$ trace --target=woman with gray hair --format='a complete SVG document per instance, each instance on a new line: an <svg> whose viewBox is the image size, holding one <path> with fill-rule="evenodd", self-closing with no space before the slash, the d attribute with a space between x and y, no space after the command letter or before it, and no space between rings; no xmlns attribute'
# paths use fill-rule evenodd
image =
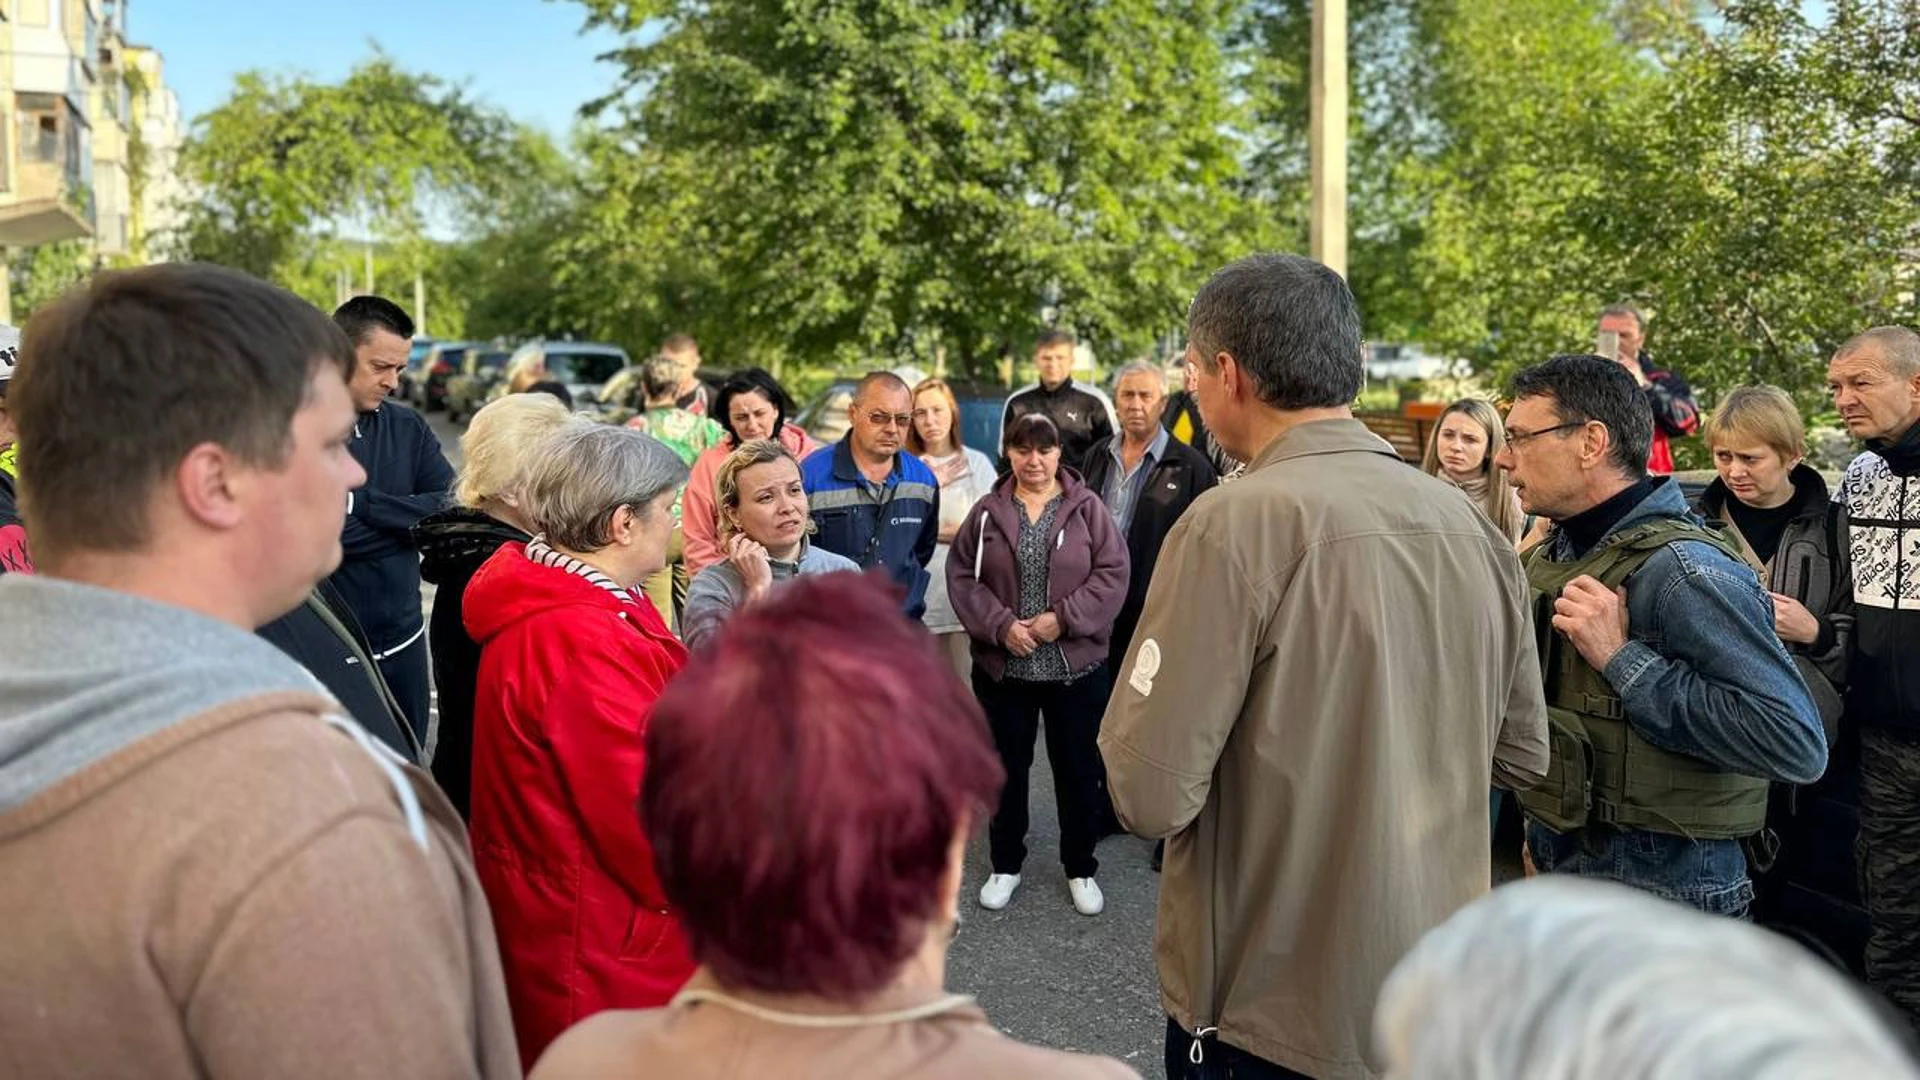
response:
<svg viewBox="0 0 1920 1080"><path fill-rule="evenodd" d="M1909 1080L1920 1075L1886 1017L1839 972L1791 941L1747 923L1708 915L1619 884L1549 875L1504 886L1462 910L1418 941L1383 985L1374 1020L1374 1045L1390 1079L1463 1080L1482 1077L1525 1077L1529 1080L1807 1080L1836 1076L1856 1080Z"/></svg>
<svg viewBox="0 0 1920 1080"><path fill-rule="evenodd" d="M694 968L688 946L654 873L653 855L633 810L643 771L643 738L652 703L688 655L635 586L664 565L672 521L670 506L688 470L676 453L647 435L617 427L588 424L565 426L542 441L523 477L521 498L535 534L528 542L504 544L467 585L464 614L467 630L482 645L474 723L471 841L477 870L494 916L523 1065L529 1066L564 1028L607 1008L647 1008L665 1004Z"/></svg>

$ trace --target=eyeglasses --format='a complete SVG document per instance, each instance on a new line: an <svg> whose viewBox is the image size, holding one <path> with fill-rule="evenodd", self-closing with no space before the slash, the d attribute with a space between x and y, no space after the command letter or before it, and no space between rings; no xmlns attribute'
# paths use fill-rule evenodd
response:
<svg viewBox="0 0 1920 1080"><path fill-rule="evenodd" d="M910 427L913 419L913 413L900 413L896 414L879 411L873 411L866 416L870 424L878 428L893 426L904 428Z"/></svg>
<svg viewBox="0 0 1920 1080"><path fill-rule="evenodd" d="M1561 424L1531 432L1506 429L1505 436L1508 447L1516 450L1524 443L1546 435L1584 427L1588 420Z"/></svg>

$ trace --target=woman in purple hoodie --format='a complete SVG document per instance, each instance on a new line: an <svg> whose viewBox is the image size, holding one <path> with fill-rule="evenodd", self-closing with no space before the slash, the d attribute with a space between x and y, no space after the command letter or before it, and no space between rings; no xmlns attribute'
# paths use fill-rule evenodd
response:
<svg viewBox="0 0 1920 1080"><path fill-rule="evenodd" d="M953 541L947 566L948 590L955 612L972 639L972 686L987 716L1008 778L989 828L992 871L979 896L983 908L1004 909L1019 884L1028 824L1028 774L1042 714L1061 825L1062 858L1073 904L1082 915L1099 915L1105 902L1095 881L1101 770L1096 741L1107 692L1109 635L1126 593L1129 569L1125 542L1103 502L1072 470L1060 468L1060 432L1046 416L1032 413L1013 422L1003 438L1011 469L973 509Z"/></svg>

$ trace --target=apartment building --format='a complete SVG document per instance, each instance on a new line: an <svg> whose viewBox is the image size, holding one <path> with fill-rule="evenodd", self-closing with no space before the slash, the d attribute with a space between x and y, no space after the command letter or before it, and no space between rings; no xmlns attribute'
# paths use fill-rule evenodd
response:
<svg viewBox="0 0 1920 1080"><path fill-rule="evenodd" d="M4 72L0 93L0 191L0 248L13 249L93 236L94 228L94 154L91 108L99 30L96 0L3 0L4 22L0 24L0 71Z"/></svg>
<svg viewBox="0 0 1920 1080"><path fill-rule="evenodd" d="M155 258L155 242L170 235L180 223L185 189L178 168L178 156L186 133L177 96L165 83L163 55L148 46L128 45L126 49L128 77L133 90L131 138L136 138L144 158L140 172L143 180L132 209L133 226L130 247L134 262L145 263Z"/></svg>
<svg viewBox="0 0 1920 1080"><path fill-rule="evenodd" d="M170 226L180 193L174 167L183 133L177 100L165 83L162 59L156 51L129 43L126 29L129 0L0 0L0 258L11 264L22 250L64 241L83 240L94 267L149 260L149 237ZM9 290L0 287L0 320L10 319Z"/></svg>

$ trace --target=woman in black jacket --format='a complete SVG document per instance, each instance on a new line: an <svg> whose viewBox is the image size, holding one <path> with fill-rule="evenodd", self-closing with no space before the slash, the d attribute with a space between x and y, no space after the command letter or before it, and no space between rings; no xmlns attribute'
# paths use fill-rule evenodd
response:
<svg viewBox="0 0 1920 1080"><path fill-rule="evenodd" d="M504 543L530 540L530 524L519 504L518 480L532 450L544 437L575 418L556 398L541 394L517 394L491 402L475 414L461 440L462 461L453 508L423 519L411 532L421 554L423 579L437 586L427 633L437 700L437 740L431 756L431 771L463 819L468 815L471 793L474 700L480 652L463 625L463 595L470 578Z"/></svg>
<svg viewBox="0 0 1920 1080"><path fill-rule="evenodd" d="M1843 510L1831 501L1825 478L1803 463L1805 437L1798 410L1783 389L1752 385L1731 391L1705 425L1705 435L1718 475L1695 503L1702 517L1727 527L1772 597L1777 632L1806 683L1826 728L1830 749L1827 776L1805 787L1778 786L1770 803L1767 830L1750 849L1756 887L1755 918L1806 940L1819 941L1840 960L1859 971L1866 922L1849 856L1856 818L1848 785L1857 748L1856 724L1841 722L1849 646L1854 624L1853 586Z"/></svg>
<svg viewBox="0 0 1920 1080"><path fill-rule="evenodd" d="M1804 464L1805 434L1796 406L1785 391L1769 386L1748 386L1733 390L1708 420L1704 433L1718 475L1696 502L1702 517L1729 527L1774 601L1776 630L1807 682L1831 737L1839 716L1841 692L1846 684L1846 656L1853 623L1852 585L1841 509L1831 501L1828 484L1817 471Z"/></svg>

